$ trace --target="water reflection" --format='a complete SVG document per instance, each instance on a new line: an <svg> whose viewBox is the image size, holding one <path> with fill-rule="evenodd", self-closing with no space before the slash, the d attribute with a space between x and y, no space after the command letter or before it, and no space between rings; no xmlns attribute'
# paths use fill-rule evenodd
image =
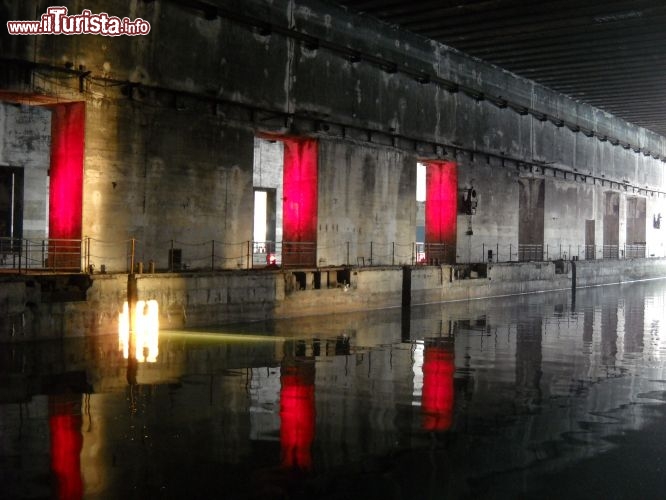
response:
<svg viewBox="0 0 666 500"><path fill-rule="evenodd" d="M614 483L610 494L650 497L661 493L650 489L650 465L661 459L660 428L666 380L664 373L666 281L577 291L575 311L569 293L543 294L397 310L246 325L214 332L162 332L154 358L143 349L118 350L118 338L94 338L5 346L0 351L0 476L5 497L110 498L124 497L210 498L383 498L538 497L551 492L575 497L582 483L591 483L576 470L626 479L627 489ZM604 458L631 451L625 437L629 432L641 447L632 459L644 466L639 471L641 483ZM595 484L600 497L606 486Z"/></svg>
<svg viewBox="0 0 666 500"><path fill-rule="evenodd" d="M308 470L312 467L311 447L315 437L315 364L302 359L296 360L286 360L282 365L280 400L280 435L282 462L283 466Z"/></svg>
<svg viewBox="0 0 666 500"><path fill-rule="evenodd" d="M61 499L77 499L82 498L83 488L81 473L80 455L83 443L81 407L82 397L79 393L49 396L49 421L51 466L55 482L55 497Z"/></svg>
<svg viewBox="0 0 666 500"><path fill-rule="evenodd" d="M453 343L451 338L426 341L423 363L423 380L422 397L423 429L429 431L446 431L451 427L453 416L454 392L454 376L455 368Z"/></svg>

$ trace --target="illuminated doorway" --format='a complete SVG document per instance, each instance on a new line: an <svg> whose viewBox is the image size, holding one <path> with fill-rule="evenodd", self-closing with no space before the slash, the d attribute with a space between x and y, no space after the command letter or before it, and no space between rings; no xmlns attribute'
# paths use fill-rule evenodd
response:
<svg viewBox="0 0 666 500"><path fill-rule="evenodd" d="M449 161L429 161L417 164L417 242L423 230L423 245L417 245L416 252L416 262L435 265L456 263L457 235L458 185L457 163ZM419 206L422 210L423 216L419 219Z"/></svg>
<svg viewBox="0 0 666 500"><path fill-rule="evenodd" d="M253 255L253 265L257 266L264 265L279 265L276 244L277 222L276 189L259 188L255 188L254 193L254 200Z"/></svg>
<svg viewBox="0 0 666 500"><path fill-rule="evenodd" d="M281 141L261 138L255 138L254 151L253 183L254 189L253 240L253 267L260 267L268 265L280 265L282 261L282 228L283 212L281 203L276 203L283 198L283 189L282 182L284 166L284 145Z"/></svg>
<svg viewBox="0 0 666 500"><path fill-rule="evenodd" d="M425 212L426 190L426 164L419 162L417 166L416 199L417 211L416 219L415 250L415 260L417 264L422 264L426 262L425 249Z"/></svg>
<svg viewBox="0 0 666 500"><path fill-rule="evenodd" d="M253 173L253 185L255 190L254 211L254 222L253 265L257 266L274 264L278 265L312 267L316 261L318 180L318 146L316 140L295 138L256 138L255 143L255 157ZM274 249L274 257L267 255L270 249ZM275 261L266 260L267 256ZM274 241L269 239L274 236Z"/></svg>
<svg viewBox="0 0 666 500"><path fill-rule="evenodd" d="M20 260L22 266L34 268L49 267L53 269L79 271L81 267L81 257L85 102L57 102L52 98L27 94L0 92L0 165L2 169L0 176L0 238L5 238L5 244L0 253L0 262L6 266L16 266ZM11 239L11 249L6 246L7 238Z"/></svg>

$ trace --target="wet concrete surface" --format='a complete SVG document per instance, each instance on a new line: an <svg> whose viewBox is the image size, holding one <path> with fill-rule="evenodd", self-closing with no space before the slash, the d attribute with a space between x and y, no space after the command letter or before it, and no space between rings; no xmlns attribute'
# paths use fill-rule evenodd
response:
<svg viewBox="0 0 666 500"><path fill-rule="evenodd" d="M576 293L549 293L354 314L240 325L218 329L161 332L155 363L124 357L116 336L0 346L0 481L3 498L324 498L328 499L551 498L660 498L666 484L663 474L666 438L666 332L666 280L580 290Z"/></svg>

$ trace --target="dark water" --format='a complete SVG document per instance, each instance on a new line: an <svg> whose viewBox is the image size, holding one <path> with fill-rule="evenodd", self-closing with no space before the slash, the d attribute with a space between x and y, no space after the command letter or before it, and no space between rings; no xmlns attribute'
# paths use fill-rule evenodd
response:
<svg viewBox="0 0 666 500"><path fill-rule="evenodd" d="M212 332L161 332L157 363L134 363L123 358L116 337L0 346L0 498L329 498L435 499L446 498L663 498L666 485L666 315L666 280L579 290L573 304L571 293L552 293L413 308L408 315L395 310L249 325Z"/></svg>

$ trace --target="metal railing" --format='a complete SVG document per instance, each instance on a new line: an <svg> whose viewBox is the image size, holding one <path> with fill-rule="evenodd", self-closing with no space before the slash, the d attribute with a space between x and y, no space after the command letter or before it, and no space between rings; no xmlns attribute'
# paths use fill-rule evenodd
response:
<svg viewBox="0 0 666 500"><path fill-rule="evenodd" d="M430 265L467 263L609 259L660 257L666 257L666 247L660 246L650 250L645 244L617 245L571 245L551 244L537 245L491 244L483 243L472 246L462 244L457 247L441 243L349 242L329 244L310 242L268 242L248 241L236 243L226 243L213 240L194 242L171 240L159 242L132 239L116 241L105 241L92 238L76 239L34 239L0 238L0 271L24 272L33 271L76 272L169 272L287 267L321 267L342 265L361 267L392 265Z"/></svg>
<svg viewBox="0 0 666 500"><path fill-rule="evenodd" d="M84 263L83 257L86 253L85 241L78 239L34 239L0 238L0 270L7 269L22 271L33 270L45 270L69 272L79 272L83 269Z"/></svg>

